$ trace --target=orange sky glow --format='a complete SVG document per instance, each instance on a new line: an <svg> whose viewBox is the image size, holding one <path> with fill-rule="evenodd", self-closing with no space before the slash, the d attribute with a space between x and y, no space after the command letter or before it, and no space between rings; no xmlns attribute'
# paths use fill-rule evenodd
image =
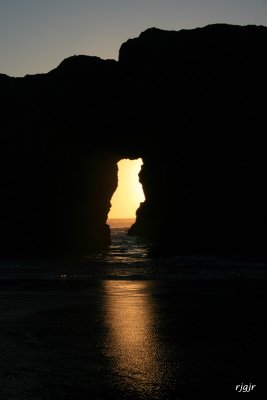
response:
<svg viewBox="0 0 267 400"><path fill-rule="evenodd" d="M142 186L139 181L138 173L140 172L141 167L143 163L141 158L136 160L122 159L118 164L119 171L118 172L118 187L111 200L112 206L108 217L109 219L120 218L135 218L136 209L138 208L141 202L145 199Z"/></svg>

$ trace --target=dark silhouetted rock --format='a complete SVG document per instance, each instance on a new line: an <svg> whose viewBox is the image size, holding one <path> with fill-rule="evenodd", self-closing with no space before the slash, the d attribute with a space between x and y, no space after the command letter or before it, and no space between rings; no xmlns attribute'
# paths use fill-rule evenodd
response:
<svg viewBox="0 0 267 400"><path fill-rule="evenodd" d="M129 82L129 92L135 93L133 104L143 105L137 115L141 115L144 152L144 164L141 177L147 200L138 210L136 223L129 233L145 235L178 251L186 252L221 251L266 251L266 196L265 192L266 158L266 119L265 115L267 86L265 74L267 63L267 28L253 26L243 27L224 25L213 25L205 28L188 31L170 32L151 29L124 44L120 51L120 63L132 78ZM139 129L140 121L137 116L136 125Z"/></svg>
<svg viewBox="0 0 267 400"><path fill-rule="evenodd" d="M109 244L109 229L106 223L111 197L117 185L117 162L122 158L143 158L144 163L140 176L146 199L137 212L137 221L130 230L130 234L146 236L176 252L265 252L267 222L265 185L266 167L266 112L267 28L259 26L235 26L218 24L192 30L164 31L153 28L142 33L139 38L129 40L121 46L119 62L84 56L75 56L65 60L55 69L46 74L14 79L0 74L1 144L0 150L1 176L0 199L0 255L59 253L73 253L84 254L104 247Z"/></svg>

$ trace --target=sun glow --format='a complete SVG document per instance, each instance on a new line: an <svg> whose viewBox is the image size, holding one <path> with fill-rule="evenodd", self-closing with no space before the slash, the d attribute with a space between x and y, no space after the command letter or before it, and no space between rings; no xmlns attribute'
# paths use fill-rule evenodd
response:
<svg viewBox="0 0 267 400"><path fill-rule="evenodd" d="M108 217L109 219L128 218L135 218L136 209L138 208L141 202L145 199L142 186L139 180L138 174L139 174L141 167L143 163L141 158L134 160L124 159L118 162L118 186L111 200L111 209Z"/></svg>

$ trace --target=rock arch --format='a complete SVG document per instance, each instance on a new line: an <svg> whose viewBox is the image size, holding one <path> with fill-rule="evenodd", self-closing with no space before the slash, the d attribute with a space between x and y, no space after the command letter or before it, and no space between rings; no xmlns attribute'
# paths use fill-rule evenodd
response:
<svg viewBox="0 0 267 400"><path fill-rule="evenodd" d="M119 62L84 56L71 57L47 74L16 78L0 75L1 99L1 133L0 164L1 176L0 199L0 255L64 252L85 253L101 248L109 243L109 232L105 222L111 196L116 187L116 163L120 158L142 157L144 161L142 180L147 200L138 212L136 225L132 229L132 233L150 236L162 243L171 241L177 251L265 251L267 217L265 188L266 166L266 106L267 28L252 26L243 27L217 24L194 30L171 32L153 28L142 33L139 38L129 40L121 46Z"/></svg>

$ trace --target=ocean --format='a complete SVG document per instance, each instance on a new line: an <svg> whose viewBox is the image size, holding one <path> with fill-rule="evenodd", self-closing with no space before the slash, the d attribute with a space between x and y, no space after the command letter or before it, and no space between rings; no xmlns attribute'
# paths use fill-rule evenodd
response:
<svg viewBox="0 0 267 400"><path fill-rule="evenodd" d="M151 255L151 244L139 238L128 236L127 231L132 221L111 221L111 246L105 252L76 259L46 259L0 262L0 398L4 400L107 400L111 399L126 400L152 399L163 400L184 400L197 398L201 395L205 398L230 398L240 383L257 385L254 390L259 396L266 391L266 342L267 332L265 316L267 302L266 287L266 263L262 260L250 260L234 256L199 255L191 256L182 255L155 257Z"/></svg>
<svg viewBox="0 0 267 400"><path fill-rule="evenodd" d="M36 257L31 259L16 261L0 261L0 279L48 279L52 280L95 279L106 279L153 280L162 279L166 280L185 279L235 279L241 277L262 279L267 277L267 261L260 259L250 259L236 255L214 255L210 254L190 255L165 255L155 257L152 250L153 244L141 238L127 235L129 227L134 223L134 219L114 219L107 222L110 226L112 243L106 251L77 258L58 258Z"/></svg>

